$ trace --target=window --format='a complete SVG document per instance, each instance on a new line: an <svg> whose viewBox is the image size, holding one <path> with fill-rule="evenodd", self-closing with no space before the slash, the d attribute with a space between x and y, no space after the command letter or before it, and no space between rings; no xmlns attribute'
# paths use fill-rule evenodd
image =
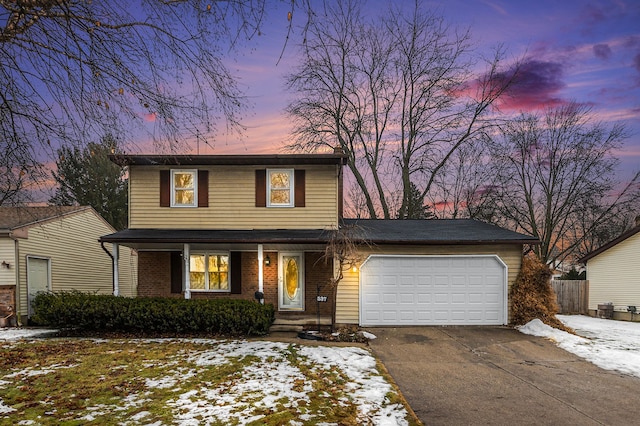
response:
<svg viewBox="0 0 640 426"><path fill-rule="evenodd" d="M211 253L198 253L190 255L190 290L221 291L227 292L230 291L229 280L229 258L228 254Z"/></svg>
<svg viewBox="0 0 640 426"><path fill-rule="evenodd" d="M294 173L292 169L269 169L267 172L267 207L294 207Z"/></svg>
<svg viewBox="0 0 640 426"><path fill-rule="evenodd" d="M194 207L198 206L197 199L197 170L171 170L171 207Z"/></svg>

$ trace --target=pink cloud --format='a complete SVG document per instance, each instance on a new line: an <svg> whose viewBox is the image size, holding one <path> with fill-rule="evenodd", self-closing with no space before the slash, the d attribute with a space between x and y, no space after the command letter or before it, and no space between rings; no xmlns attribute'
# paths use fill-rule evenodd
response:
<svg viewBox="0 0 640 426"><path fill-rule="evenodd" d="M511 85L506 93L500 100L498 105L501 110L519 111L534 110L561 105L566 101L559 96L560 91L566 87L563 78L563 67L560 63L530 59L522 63L514 76L516 70L512 69L495 77L499 80L506 81L513 78Z"/></svg>
<svg viewBox="0 0 640 426"><path fill-rule="evenodd" d="M157 113L146 113L142 115L145 122L155 122L157 117L156 114Z"/></svg>

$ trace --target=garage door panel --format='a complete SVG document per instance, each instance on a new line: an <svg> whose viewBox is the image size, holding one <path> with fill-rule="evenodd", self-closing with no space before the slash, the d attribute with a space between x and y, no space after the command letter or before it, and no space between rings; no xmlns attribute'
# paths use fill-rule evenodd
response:
<svg viewBox="0 0 640 426"><path fill-rule="evenodd" d="M495 256L371 256L361 269L361 325L444 325L449 324L466 325L497 325L506 323L506 266Z"/></svg>

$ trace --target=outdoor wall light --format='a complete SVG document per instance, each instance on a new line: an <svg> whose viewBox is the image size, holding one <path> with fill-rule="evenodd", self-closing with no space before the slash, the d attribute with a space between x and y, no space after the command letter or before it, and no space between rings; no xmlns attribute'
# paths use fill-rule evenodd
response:
<svg viewBox="0 0 640 426"><path fill-rule="evenodd" d="M270 266L271 261L269 256L267 255L264 260L264 265L266 266Z"/></svg>
<svg viewBox="0 0 640 426"><path fill-rule="evenodd" d="M7 269L10 269L10 264L8 262L4 261L2 261L2 266Z"/></svg>
<svg viewBox="0 0 640 426"><path fill-rule="evenodd" d="M352 265L352 272L356 273L358 270L357 266L355 265L356 264Z"/></svg>

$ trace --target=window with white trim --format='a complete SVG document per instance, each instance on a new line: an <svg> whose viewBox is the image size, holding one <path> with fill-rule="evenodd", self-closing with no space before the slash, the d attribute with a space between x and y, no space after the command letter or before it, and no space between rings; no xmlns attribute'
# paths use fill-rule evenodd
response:
<svg viewBox="0 0 640 426"><path fill-rule="evenodd" d="M198 177L197 170L171 170L171 207L197 207L197 185Z"/></svg>
<svg viewBox="0 0 640 426"><path fill-rule="evenodd" d="M230 291L229 272L229 257L228 253L221 253L205 252L203 253L192 253L190 256L190 289L195 290L229 292Z"/></svg>
<svg viewBox="0 0 640 426"><path fill-rule="evenodd" d="M294 169L267 169L267 207L294 207Z"/></svg>

